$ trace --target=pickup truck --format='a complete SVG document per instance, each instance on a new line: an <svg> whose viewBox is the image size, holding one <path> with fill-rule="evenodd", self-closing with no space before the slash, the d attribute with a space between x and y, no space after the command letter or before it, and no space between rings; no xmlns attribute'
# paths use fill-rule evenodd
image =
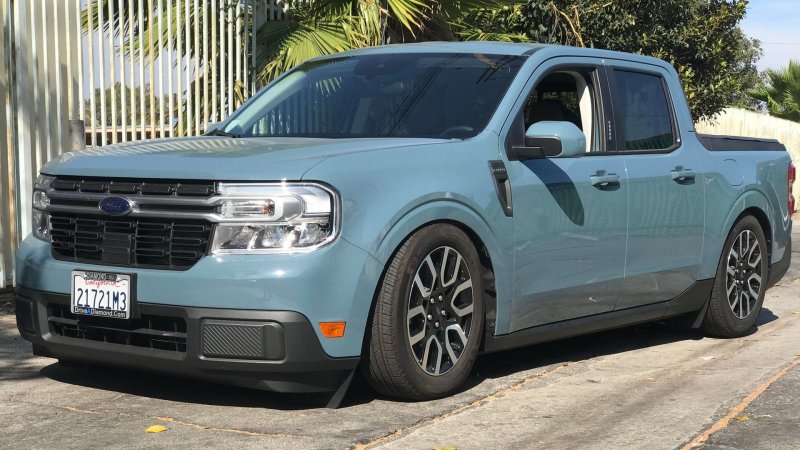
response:
<svg viewBox="0 0 800 450"><path fill-rule="evenodd" d="M714 337L733 338L753 332L767 290L783 276L790 264L794 169L785 148L776 141L697 135L677 73L668 63L654 58L594 49L508 43L426 43L362 49L310 60L283 75L203 136L128 143L63 154L42 167L33 196L33 232L21 245L16 258L16 314L20 335L33 343L33 352L69 364L113 365L202 378L272 391L322 393L337 405L357 371L379 394L413 400L441 397L460 389L479 354L644 322L676 317Z"/></svg>

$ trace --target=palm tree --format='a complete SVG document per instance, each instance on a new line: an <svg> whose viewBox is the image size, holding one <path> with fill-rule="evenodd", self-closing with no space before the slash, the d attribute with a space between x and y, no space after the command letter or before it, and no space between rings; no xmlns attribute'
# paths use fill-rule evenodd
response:
<svg viewBox="0 0 800 450"><path fill-rule="evenodd" d="M349 49L392 43L414 42L436 40L454 41L460 39L518 41L527 40L522 35L497 32L485 33L480 31L478 24L487 22L487 15L497 14L509 1L471 0L315 0L311 1L294 1L288 9L284 19L265 23L256 33L259 52L256 59L265 62L258 75L263 82L268 82L287 70L308 59Z"/></svg>
<svg viewBox="0 0 800 450"><path fill-rule="evenodd" d="M788 67L777 71L770 69L766 70L767 83L759 88L750 92L751 96L765 103L769 112L773 116L798 122L800 122L800 62L794 61L790 61Z"/></svg>

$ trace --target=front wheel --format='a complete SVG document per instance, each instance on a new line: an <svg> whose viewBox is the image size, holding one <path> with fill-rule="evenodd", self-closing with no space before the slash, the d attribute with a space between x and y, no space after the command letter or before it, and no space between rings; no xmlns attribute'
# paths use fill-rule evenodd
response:
<svg viewBox="0 0 800 450"><path fill-rule="evenodd" d="M467 235L457 227L446 224L436 224L417 231L397 250L386 271L377 298L372 319L371 333L364 367L367 377L374 389L388 396L414 400L430 399L443 396L458 389L468 376L476 358L483 328L483 285L482 268L476 249Z"/></svg>
<svg viewBox="0 0 800 450"><path fill-rule="evenodd" d="M761 309L765 295L768 273L768 251L763 231L758 221L753 216L746 216L736 224L727 238L719 264L706 315L703 324L704 331L712 336L728 338L744 336L753 328Z"/></svg>

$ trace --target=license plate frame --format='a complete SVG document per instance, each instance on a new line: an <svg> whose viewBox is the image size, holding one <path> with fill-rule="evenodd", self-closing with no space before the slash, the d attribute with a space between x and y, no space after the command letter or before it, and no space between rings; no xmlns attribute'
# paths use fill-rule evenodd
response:
<svg viewBox="0 0 800 450"><path fill-rule="evenodd" d="M84 270L72 270L71 277L70 311L74 314L87 317L96 317L127 320L132 318L135 307L136 279L135 274Z"/></svg>

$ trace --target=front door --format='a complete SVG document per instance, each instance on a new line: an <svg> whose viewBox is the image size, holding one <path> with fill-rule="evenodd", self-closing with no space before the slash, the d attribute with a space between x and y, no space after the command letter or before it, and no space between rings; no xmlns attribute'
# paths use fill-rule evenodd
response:
<svg viewBox="0 0 800 450"><path fill-rule="evenodd" d="M572 59L567 67L554 60L539 68L531 79L533 88L509 133L522 134L533 123L540 121L569 121L581 128L587 138L586 154L576 158L548 158L508 162L508 174L512 188L515 240L514 293L510 331L611 311L624 279L628 194L627 178L622 156L605 152L607 136L602 125L606 122L600 86L605 82L603 66L590 59L577 63ZM520 142L520 137L511 135L509 142Z"/></svg>

